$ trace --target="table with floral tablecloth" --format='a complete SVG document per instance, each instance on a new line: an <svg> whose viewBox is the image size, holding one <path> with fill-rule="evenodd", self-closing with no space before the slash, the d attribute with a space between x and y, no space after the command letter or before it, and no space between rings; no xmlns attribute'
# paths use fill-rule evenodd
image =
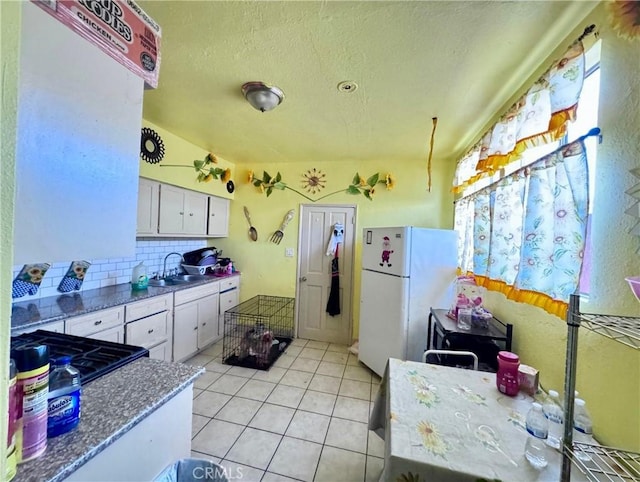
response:
<svg viewBox="0 0 640 482"><path fill-rule="evenodd" d="M525 460L524 449L527 436L525 425L526 415L534 399L520 392L516 397L509 397L496 390L495 374L459 368L389 359L371 417L369 428L385 439L385 465L380 480L393 482L460 481L498 480L523 482L559 480L561 457L558 452L550 450L550 464L542 471L537 471ZM577 474L571 480L585 480Z"/></svg>

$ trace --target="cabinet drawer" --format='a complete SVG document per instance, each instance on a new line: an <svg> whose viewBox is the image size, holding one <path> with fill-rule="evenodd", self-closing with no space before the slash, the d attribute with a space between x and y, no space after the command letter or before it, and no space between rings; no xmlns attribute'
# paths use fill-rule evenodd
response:
<svg viewBox="0 0 640 482"><path fill-rule="evenodd" d="M236 288L239 286L239 276L233 276L233 277L220 280L220 292L223 292L231 289Z"/></svg>
<svg viewBox="0 0 640 482"><path fill-rule="evenodd" d="M64 333L64 329L65 321L59 321L57 322L47 323L29 327L25 329L20 330L20 329L11 331L11 336L17 336L24 333L29 333L38 330L44 330L52 332L60 333Z"/></svg>
<svg viewBox="0 0 640 482"><path fill-rule="evenodd" d="M109 329L105 330L92 334L86 337L88 338L105 341L108 341L116 343L124 343L124 328L121 326L117 326Z"/></svg>
<svg viewBox="0 0 640 482"><path fill-rule="evenodd" d="M220 309L219 307L219 312L221 315L238 304L239 298L239 289L234 289L220 294L219 301Z"/></svg>
<svg viewBox="0 0 640 482"><path fill-rule="evenodd" d="M126 333L126 343L130 345L141 346L148 348L153 346L168 339L170 331L169 311L164 312L153 315L125 325Z"/></svg>
<svg viewBox="0 0 640 482"><path fill-rule="evenodd" d="M172 309L172 294L167 294L165 295L159 296L146 299L125 305L125 322L127 323L158 313Z"/></svg>
<svg viewBox="0 0 640 482"><path fill-rule="evenodd" d="M116 327L123 324L124 320L124 307L111 308L113 309L102 310L86 315L71 318L66 320L65 331L66 333L78 336L88 336L100 332L109 328Z"/></svg>
<svg viewBox="0 0 640 482"><path fill-rule="evenodd" d="M210 282L204 285L192 288L182 290L174 292L175 301L175 305L177 306L188 302L197 300L206 296L219 292L219 282Z"/></svg>
<svg viewBox="0 0 640 482"><path fill-rule="evenodd" d="M168 342L164 342L154 347L149 349L149 358L153 359L162 360L169 362L171 361L171 351Z"/></svg>

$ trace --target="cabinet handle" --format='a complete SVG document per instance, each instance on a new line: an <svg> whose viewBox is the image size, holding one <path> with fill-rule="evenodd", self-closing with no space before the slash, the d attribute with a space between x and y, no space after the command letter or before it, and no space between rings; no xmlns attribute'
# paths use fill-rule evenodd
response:
<svg viewBox="0 0 640 482"><path fill-rule="evenodd" d="M149 334L153 333L154 329L149 329L148 331L148 335Z"/></svg>
<svg viewBox="0 0 640 482"><path fill-rule="evenodd" d="M189 213L190 216L193 216L193 213Z"/></svg>
<svg viewBox="0 0 640 482"><path fill-rule="evenodd" d="M102 322L102 320L99 320L94 322L94 326L97 326L101 324Z"/></svg>
<svg viewBox="0 0 640 482"><path fill-rule="evenodd" d="M184 212L179 212L179 215L184 215Z"/></svg>
<svg viewBox="0 0 640 482"><path fill-rule="evenodd" d="M205 321L202 325L203 327L206 326L206 322Z"/></svg>
<svg viewBox="0 0 640 482"><path fill-rule="evenodd" d="M196 325L194 328L194 330L195 332L198 328Z"/></svg>

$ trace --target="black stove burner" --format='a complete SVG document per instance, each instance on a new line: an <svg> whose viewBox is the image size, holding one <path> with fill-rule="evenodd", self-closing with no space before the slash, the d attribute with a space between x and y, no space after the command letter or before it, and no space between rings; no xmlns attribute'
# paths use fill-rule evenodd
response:
<svg viewBox="0 0 640 482"><path fill-rule="evenodd" d="M80 371L81 381L83 385L139 358L150 356L147 349L140 347L58 333L42 330L38 330L33 332L24 334L11 338L11 349L20 347L36 345L48 345L51 358L66 356L72 356L71 365Z"/></svg>

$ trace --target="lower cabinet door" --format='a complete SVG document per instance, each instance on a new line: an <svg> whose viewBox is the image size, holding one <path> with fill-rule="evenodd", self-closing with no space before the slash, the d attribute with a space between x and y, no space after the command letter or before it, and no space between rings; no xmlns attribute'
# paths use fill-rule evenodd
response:
<svg viewBox="0 0 640 482"><path fill-rule="evenodd" d="M201 349L214 342L219 337L218 332L218 322L219 296L217 293L204 297L198 301L198 349Z"/></svg>
<svg viewBox="0 0 640 482"><path fill-rule="evenodd" d="M235 288L225 292L219 294L220 298L219 303L220 307L219 311L218 334L219 337L223 337L224 333L224 325L225 311L226 311L238 305L239 301L239 288Z"/></svg>
<svg viewBox="0 0 640 482"><path fill-rule="evenodd" d="M171 354L170 345L168 342L164 342L154 347L149 349L149 358L154 359L161 360L169 362L171 361Z"/></svg>
<svg viewBox="0 0 640 482"><path fill-rule="evenodd" d="M124 326L118 326L96 333L87 336L87 338L118 343L125 344L124 337Z"/></svg>
<svg viewBox="0 0 640 482"><path fill-rule="evenodd" d="M198 302L192 302L178 306L174 308L174 335L173 360L177 362L185 359L198 350Z"/></svg>

